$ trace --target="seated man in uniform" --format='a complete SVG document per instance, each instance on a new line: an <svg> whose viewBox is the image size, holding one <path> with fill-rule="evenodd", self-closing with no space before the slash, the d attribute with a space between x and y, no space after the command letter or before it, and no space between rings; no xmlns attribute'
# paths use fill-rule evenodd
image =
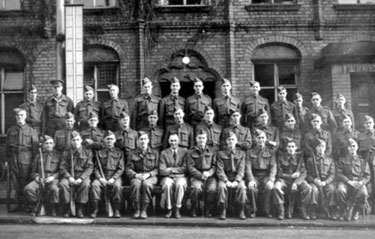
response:
<svg viewBox="0 0 375 239"><path fill-rule="evenodd" d="M266 134L267 138L266 144L269 146L273 147L275 151L275 153L278 148L280 143L279 140L279 129L269 124L269 115L267 111L263 109L262 109L258 111L257 123L254 125L253 130L255 133L256 130L260 130L262 131ZM256 134L252 133L253 137L257 137L254 135Z"/></svg>
<svg viewBox="0 0 375 239"><path fill-rule="evenodd" d="M307 216L306 209L311 197L311 188L309 184L305 181L306 176L306 172L304 160L301 152L297 153L297 146L295 140L291 138L287 138L288 142L286 144L286 153L279 154L277 161L277 180L275 184L274 191L274 203L277 207L278 211L278 219L283 221L284 217L284 210L285 202L287 205L286 218L290 219L292 218L295 200L295 194L299 191L301 206L302 214L302 218L306 220ZM287 198L287 201L284 199Z"/></svg>
<svg viewBox="0 0 375 239"><path fill-rule="evenodd" d="M63 152L61 165L60 170L60 179L59 185L61 197L61 203L64 204L64 217L69 217L69 211L70 213L69 204L71 199L75 200L76 204L78 218L83 218L83 205L87 203L89 199L90 177L93 171L93 155L91 150L87 149L82 146L82 139L80 135L76 130L71 133L71 147ZM76 212L71 212L73 216ZM71 196L71 194L75 194L75 196Z"/></svg>
<svg viewBox="0 0 375 239"><path fill-rule="evenodd" d="M88 117L88 120L89 128L81 132L82 139L83 141L83 145L89 148L97 149L101 149L101 144L104 137L104 131L97 127L97 126L99 122L99 118L97 114L93 112L91 112Z"/></svg>
<svg viewBox="0 0 375 239"><path fill-rule="evenodd" d="M125 168L127 177L131 180L131 193L130 197L133 203L135 211L132 218L138 219L136 218L144 219L148 218L147 211L148 206L152 199L152 191L155 186L157 182L158 169L159 163L159 153L149 147L149 139L147 133L140 131L138 141L138 147L134 150L129 153L127 160L126 169Z"/></svg>
<svg viewBox="0 0 375 239"><path fill-rule="evenodd" d="M163 145L164 129L161 127L157 125L159 119L158 114L156 110L154 110L148 113L148 126L140 130L147 133L149 137L150 141L150 145L151 149L155 150L160 153L162 151Z"/></svg>
<svg viewBox="0 0 375 239"><path fill-rule="evenodd" d="M120 205L122 197L122 179L121 177L124 171L125 167L123 152L119 149L114 146L116 139L113 131L106 131L104 139L105 147L104 149L96 151L96 158L94 164L94 170L95 180L91 183L90 197L93 207L93 211L90 216L91 218L95 218L98 211L98 207L103 187L106 187L109 196L108 200L113 201L114 215L115 218L121 218L120 209Z"/></svg>
<svg viewBox="0 0 375 239"><path fill-rule="evenodd" d="M286 120L286 114L290 114L294 116L296 120L297 118L297 113L296 106L291 102L287 100L287 90L285 87L281 86L277 87L278 97L278 101L274 102L271 106L271 114L270 112L272 125L276 126L280 131L283 129L285 120Z"/></svg>
<svg viewBox="0 0 375 239"><path fill-rule="evenodd" d="M333 151L332 155L335 161L336 161L342 156L347 154L348 143L348 139L352 138L356 140L358 140L359 133L353 126L352 118L348 115L343 115L345 116L339 116L342 118L341 127L339 127L335 134L333 140L332 138L333 144Z"/></svg>
<svg viewBox="0 0 375 239"><path fill-rule="evenodd" d="M212 214L212 207L215 201L216 193L217 181L215 177L216 167L216 155L214 151L206 145L207 139L207 135L205 131L201 130L197 132L196 138L197 146L193 146L189 151L187 157L188 170L190 175L191 191L190 195L191 203L191 216L196 217L197 204L198 198L202 195L206 210L206 216L211 218Z"/></svg>
<svg viewBox="0 0 375 239"><path fill-rule="evenodd" d="M244 176L246 160L246 156L245 152L238 148L236 148L237 140L236 135L232 132L228 132L226 136L226 141L227 149L217 152L217 169L216 173L219 181L218 184L218 197L219 207L221 211L218 219L225 220L226 218L226 208L227 204L231 205L233 203L228 201L228 197L230 201L232 196L234 196L234 203L238 205L240 209L239 212L239 218L243 220L246 219L245 212L246 192L246 188L244 180L243 181ZM229 196L228 193L233 195Z"/></svg>
<svg viewBox="0 0 375 239"><path fill-rule="evenodd" d="M353 139L349 139L348 154L338 160L337 167L337 176L338 184L336 194L336 198L339 206L341 210L341 214L340 219L344 218L348 221L352 220L358 220L359 213L367 203L368 195L366 185L370 180L371 176L368 162L363 158L357 154L358 148L357 142Z"/></svg>
<svg viewBox="0 0 375 239"><path fill-rule="evenodd" d="M317 114L312 113L314 114L311 114L311 129L305 134L303 138L304 142L304 148L305 152L303 153L307 156L311 156L313 153L317 153L315 151L316 142L320 139L326 142L325 153L325 155L330 156L331 156L332 150L332 141L330 132L322 128L322 121L321 117Z"/></svg>
<svg viewBox="0 0 375 239"><path fill-rule="evenodd" d="M291 114L287 113L285 117L286 117L284 124L284 126L281 131L280 136L280 142L279 153L283 154L287 152L287 144L289 143L289 139L292 138L296 145L296 150L300 152L301 150L301 145L303 145L302 138L302 134L299 128L296 124L296 120L294 116Z"/></svg>
<svg viewBox="0 0 375 239"><path fill-rule="evenodd" d="M82 131L87 129L90 127L88 122L91 113L95 113L96 115L100 115L102 112L102 105L99 101L95 101L95 89L90 86L86 85L85 87L84 85L84 100L78 102L75 108L74 113L76 121L79 131Z"/></svg>
<svg viewBox="0 0 375 239"><path fill-rule="evenodd" d="M185 174L187 173L187 165L186 158L188 150L184 148L178 147L179 139L177 134L171 134L168 140L170 147L162 151L160 157L159 168L159 172L162 177L161 182L163 193L161 203L163 209L165 205L167 209L166 219L172 217L172 209L174 208L175 212L174 216L178 219L181 217L180 210L187 185L187 178Z"/></svg>
<svg viewBox="0 0 375 239"><path fill-rule="evenodd" d="M202 80L198 78L196 78L192 81L194 81L194 90L195 94L188 97L186 101L186 110L185 110L187 117L187 122L193 126L194 127L197 125L203 120L205 108L207 107L211 107L212 105L212 101L211 97L208 96L203 93L204 85Z"/></svg>
<svg viewBox="0 0 375 239"><path fill-rule="evenodd" d="M31 176L34 180L27 185L24 190L26 197L31 204L36 205L38 200L43 200L51 204L52 208L51 212L51 216L56 216L57 207L59 202L59 189L58 185L59 179L59 174L61 158L61 154L53 149L55 145L53 139L49 136L45 134L44 138L42 155L38 154L35 159L32 165L32 171ZM33 217L34 216L39 213L37 207L32 213ZM42 177L42 162L43 164L44 173L44 178L40 178ZM47 197L43 199L41 199L40 196ZM40 188L43 184L44 189ZM39 192L40 190L44 190L43 192Z"/></svg>
<svg viewBox="0 0 375 239"><path fill-rule="evenodd" d="M221 146L223 150L227 147L226 142L225 136L230 132L232 132L236 135L237 139L237 142L236 147L246 152L247 151L251 148L252 144L252 136L249 128L245 127L244 127L240 124L241 120L241 114L239 110L238 110L232 113L231 117L232 125L224 129L223 134L222 132Z"/></svg>
<svg viewBox="0 0 375 239"><path fill-rule="evenodd" d="M250 215L251 218L255 218L259 202L262 202L262 210L266 217L271 218L272 216L270 212L270 202L273 188L276 177L277 167L276 161L275 154L273 147L266 144L267 136L265 132L261 130L257 129L254 132L256 145L249 151L246 167L245 176L248 187L247 189L248 199L250 203L251 210ZM261 199L258 198L261 196Z"/></svg>
<svg viewBox="0 0 375 239"><path fill-rule="evenodd" d="M326 154L326 141L319 139L314 142L315 148L315 152L306 159L306 165L307 175L306 180L310 185L312 189L311 199L310 204L310 217L304 217L303 219L307 220L309 219L316 220L316 211L318 206L322 207L327 217L334 219L336 218L336 203L334 198L335 182L334 184L335 174L335 165L333 159Z"/></svg>

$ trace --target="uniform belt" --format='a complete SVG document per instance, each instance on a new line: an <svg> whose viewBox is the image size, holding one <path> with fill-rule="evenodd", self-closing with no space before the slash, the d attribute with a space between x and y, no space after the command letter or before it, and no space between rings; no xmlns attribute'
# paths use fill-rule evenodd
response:
<svg viewBox="0 0 375 239"><path fill-rule="evenodd" d="M30 152L33 150L30 148L13 148L15 147L11 148L11 151L15 153L18 152Z"/></svg>

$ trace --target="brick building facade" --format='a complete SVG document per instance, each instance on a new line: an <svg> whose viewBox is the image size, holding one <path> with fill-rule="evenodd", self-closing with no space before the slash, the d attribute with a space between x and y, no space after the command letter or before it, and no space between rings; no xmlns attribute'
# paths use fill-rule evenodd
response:
<svg viewBox="0 0 375 239"><path fill-rule="evenodd" d="M84 83L96 86L100 101L108 98L105 87L108 83L116 83L120 85L121 96L131 104L135 96L140 93L141 85L140 79L147 76L153 80L155 93L162 96L169 93L168 80L174 75L183 81L181 95L185 97L193 93L192 80L196 75L204 80L206 93L216 98L220 93L219 78L226 77L232 81L234 95L243 99L248 93L249 80L259 80L264 89L260 92L272 102L275 98L275 87L282 85L288 87L289 97L298 90L305 96L308 104L310 91L320 92L326 105L332 106L334 96L338 93L343 93L357 115L373 114L371 89L375 86L373 79L375 72L375 1L353 0L172 0L92 0L76 1L70 3L84 3ZM56 41L63 41L63 35L56 36L55 1L38 0L0 0L0 98L0 133L3 143L6 130L14 121L10 110L21 103L30 84L35 84L39 89L42 99L50 94L49 81L56 78ZM190 57L190 64L181 63L184 56Z"/></svg>

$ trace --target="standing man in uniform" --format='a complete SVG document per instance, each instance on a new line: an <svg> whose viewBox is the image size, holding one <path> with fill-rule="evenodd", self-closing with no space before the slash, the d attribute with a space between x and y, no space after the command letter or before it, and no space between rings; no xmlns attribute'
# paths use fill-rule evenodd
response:
<svg viewBox="0 0 375 239"><path fill-rule="evenodd" d="M152 94L153 85L151 80L146 77L145 77L142 82L143 86L143 93L139 95L135 98L134 105L131 117L132 128L138 131L148 126L148 117L150 112L153 111L158 111L161 98Z"/></svg>
<svg viewBox="0 0 375 239"><path fill-rule="evenodd" d="M214 119L215 115L214 111L211 107L207 106L205 110L203 121L196 126L196 132L200 130L202 130L206 132L207 138L207 146L208 146L214 151L218 151L220 148L220 140L222 133L222 127L214 122Z"/></svg>
<svg viewBox="0 0 375 239"><path fill-rule="evenodd" d="M170 135L173 134L177 134L179 137L179 147L185 148L188 149L194 145L194 131L192 127L184 122L184 118L185 114L182 108L176 108L174 114L175 124L168 126L164 137L164 147L162 148L166 149L169 147L168 144L168 140Z"/></svg>
<svg viewBox="0 0 375 239"><path fill-rule="evenodd" d="M247 193L251 208L250 217L253 218L255 217L259 205L261 204L262 210L266 217L270 218L272 217L270 209L271 198L274 185L276 178L277 166L275 154L275 150L270 146L266 144L267 140L267 135L263 130L256 129L254 133L256 145L249 151L248 157L246 165L245 174L247 185Z"/></svg>
<svg viewBox="0 0 375 239"><path fill-rule="evenodd" d="M90 192L90 197L93 206L93 210L90 216L91 218L95 218L97 214L99 202L101 198L103 187L107 187L109 197L108 200L113 202L114 214L115 218L121 218L120 209L120 205L122 197L122 179L121 177L125 169L124 156L122 151L114 146L116 139L115 134L111 131L106 131L104 139L105 147L103 149L96 151L96 158L94 164L94 172L95 178L91 185Z"/></svg>
<svg viewBox="0 0 375 239"><path fill-rule="evenodd" d="M65 150L70 148L71 146L71 135L74 130L75 121L75 117L72 113L68 112L65 116L65 128L60 130L57 130L54 136L55 148L55 149L61 153Z"/></svg>
<svg viewBox="0 0 375 239"><path fill-rule="evenodd" d="M31 84L31 86L28 92L28 94L26 102L20 105L19 108L21 108L25 109L27 113L27 117L26 122L27 123L36 130L38 136L39 135L41 134L42 126L42 115L44 106L42 102L39 101L38 96L38 91L35 85Z"/></svg>
<svg viewBox="0 0 375 239"><path fill-rule="evenodd" d="M111 100L104 102L103 107L103 115L102 113L104 129L113 131L114 132L120 128L119 123L120 113L124 112L129 115L129 110L127 101L123 99L119 98L119 88L118 86L114 84L110 84L109 86L108 84L109 93L111 97Z"/></svg>
<svg viewBox="0 0 375 239"><path fill-rule="evenodd" d="M353 126L352 122L352 118L348 115L343 115L342 118L341 127L339 127L333 139L333 154L332 154L335 161L336 162L342 156L343 156L347 154L348 143L348 139L352 138L356 140L357 142L359 134L359 133Z"/></svg>
<svg viewBox="0 0 375 239"><path fill-rule="evenodd" d="M174 214L175 218L179 219L181 217L180 210L184 196L187 185L187 178L185 174L187 173L187 163L186 158L188 150L184 148L178 147L179 141L179 137L175 134L171 134L169 137L169 143L170 147L162 151L160 156L159 169L160 174L163 178L161 180L161 184L163 192L162 197L161 203L162 207L166 206L167 210L165 217L169 219L172 215L172 209L174 208L175 212Z"/></svg>
<svg viewBox="0 0 375 239"><path fill-rule="evenodd" d="M129 155L127 161L126 169L126 173L127 177L131 180L131 193L130 197L133 203L135 211L132 218L139 219L147 219L147 209L149 204L152 200L152 191L157 183L157 179L159 163L159 154L148 146L149 140L147 133L140 131L138 141L138 147L133 151Z"/></svg>
<svg viewBox="0 0 375 239"><path fill-rule="evenodd" d="M126 112L122 112L119 117L119 122L120 130L116 131L115 134L117 140L115 146L124 151L124 155L126 159L130 152L130 151L135 150L137 146L138 132L130 128L130 117Z"/></svg>
<svg viewBox="0 0 375 239"><path fill-rule="evenodd" d="M69 112L73 113L74 109L74 104L72 100L67 96L62 93L64 81L60 80L54 80L50 82L53 88L53 95L46 99L43 111L42 130L42 135L46 134L52 137L54 137L56 130L64 129L65 125L65 115Z"/></svg>
<svg viewBox="0 0 375 239"><path fill-rule="evenodd" d="M62 155L58 152L54 150L54 146L55 146L53 138L47 135L43 137L43 148L42 155L38 154L35 159L32 165L32 171L31 176L33 180L25 187L24 192L27 199L31 204L36 205L39 199L41 200L40 196L45 197L44 201L48 203L52 206L51 216L55 217L57 214L58 205L59 201L59 189L58 185L59 179L59 174L61 159ZM41 181L45 184L44 192L40 193L39 191L42 190L40 186ZM43 162L44 170L44 174L45 178L41 178L42 176L41 162ZM37 213L37 208L35 208L32 213L34 217Z"/></svg>
<svg viewBox="0 0 375 239"><path fill-rule="evenodd" d="M294 104L287 100L287 91L285 87L281 86L277 87L278 97L278 101L274 102L271 106L271 124L275 126L281 131L284 126L284 123L286 118L286 114L291 114L296 118L294 119L298 119L297 114L296 106ZM298 121L297 124L298 126Z"/></svg>
<svg viewBox="0 0 375 239"><path fill-rule="evenodd" d="M310 118L311 118L311 130L308 131L304 136L305 155L312 155L312 153L317 153L315 152L314 152L316 144L316 142L320 139L326 142L325 153L324 151L325 155L326 155L330 157L332 153L332 142L331 135L329 131L325 130L321 127L322 123L322 121L321 117L317 114L313 113Z"/></svg>
<svg viewBox="0 0 375 239"><path fill-rule="evenodd" d="M236 148L237 143L237 139L236 135L232 132L228 132L226 136L226 142L227 148L217 153L217 169L216 173L218 178L218 199L220 211L219 219L224 220L226 219L226 206L232 204L232 202L228 202L228 197L231 201L231 197L227 194L233 194L234 200L235 205L239 205L239 218L242 220L246 219L245 212L246 192L246 188L244 180L245 167L246 161L246 153L240 149Z"/></svg>
<svg viewBox="0 0 375 239"><path fill-rule="evenodd" d="M158 113L156 110L152 110L154 111L149 112L148 121L148 126L140 130L143 131L147 133L149 137L151 149L155 150L159 153L162 151L163 145L164 129L157 125L158 121Z"/></svg>
<svg viewBox="0 0 375 239"><path fill-rule="evenodd" d="M288 113L287 112L283 129L281 130L280 137L279 136L280 140L279 154L282 153L286 153L287 151L287 145L290 140L288 139L292 138L294 141L296 145L296 150L301 153L303 142L302 140L303 136L298 127L296 124L296 122L295 118L292 114Z"/></svg>
<svg viewBox="0 0 375 239"><path fill-rule="evenodd" d="M197 202L201 195L206 195L203 199L206 210L206 217L212 217L212 207L215 201L216 197L217 179L215 178L216 166L216 154L211 148L206 145L207 140L207 136L206 131L200 130L196 132L196 141L197 145L192 147L188 152L187 161L190 178L191 190L190 194L191 204L191 216L196 218Z"/></svg>
<svg viewBox="0 0 375 239"><path fill-rule="evenodd" d="M344 95L340 93L336 95L336 102L335 106L336 106L332 112L334 117L337 124L337 130L341 129L343 126L343 121L346 116L349 116L351 119L353 126L353 128L355 128L355 124L353 112L350 109L346 108L346 99Z"/></svg>
<svg viewBox="0 0 375 239"><path fill-rule="evenodd" d="M307 111L308 113L308 108L303 105L303 97L300 93L296 93L294 96L294 104L296 105L297 117L296 121L300 122L299 123L299 128L302 133L304 133L308 130L310 126L310 122L308 118Z"/></svg>
<svg viewBox="0 0 375 239"><path fill-rule="evenodd" d="M245 98L245 99L241 107L241 109L243 117L243 125L248 128L253 129L253 125L257 123L258 112L263 109L264 110L270 115L270 107L268 99L264 98L263 97L259 95L260 89L261 91L260 83L256 81L250 81L250 87L251 95Z"/></svg>
<svg viewBox="0 0 375 239"><path fill-rule="evenodd" d="M194 127L196 127L203 119L206 107L212 107L212 101L211 97L208 96L203 93L204 85L202 80L198 78L194 78L193 83L194 81L194 88L195 94L188 97L186 103L186 109L185 109L187 121L190 124Z"/></svg>
<svg viewBox="0 0 375 239"><path fill-rule="evenodd" d="M230 126L230 116L234 111L239 110L241 106L241 102L239 98L236 97L231 94L231 90L232 86L230 81L227 79L223 78L221 82L221 88L222 94L223 96L216 98L213 103L213 107L215 114L215 122L219 124L222 128L225 128Z"/></svg>
<svg viewBox="0 0 375 239"><path fill-rule="evenodd" d="M16 198L17 208L13 211L18 211L23 209L24 205L24 197L23 190L26 185L29 181L31 171L31 167L34 157L37 153L38 149L38 137L35 129L30 126L26 124L26 120L27 116L26 110L19 108L15 108L14 111L17 125L11 127L7 132L5 151L5 168L9 167L10 177L11 181L16 192Z"/></svg>
<svg viewBox="0 0 375 239"><path fill-rule="evenodd" d="M185 99L179 95L179 92L181 88L180 82L178 78L174 77L171 80L171 86L170 84L171 93L160 101L159 113L160 121L161 126L165 129L169 126L174 124L175 123L174 116L175 108L178 108L185 109Z"/></svg>
<svg viewBox="0 0 375 239"><path fill-rule="evenodd" d="M279 138L279 131L276 127L269 124L269 115L267 111L263 109L261 109L258 113L257 123L253 126L253 131L254 133L256 130L260 130L266 133L267 137L267 139L266 144L274 148L275 152L278 148L280 143ZM253 133L253 137L255 134Z"/></svg>
<svg viewBox="0 0 375 239"><path fill-rule="evenodd" d="M104 139L104 131L97 127L97 126L99 122L99 117L95 112L91 112L88 117L88 120L89 128L81 132L83 143L84 146L90 148L100 149L101 147L102 140Z"/></svg>
<svg viewBox="0 0 375 239"><path fill-rule="evenodd" d="M77 218L83 218L83 208L84 204L88 203L89 197L90 180L90 176L93 171L93 154L91 150L87 149L82 146L82 139L80 135L76 130L71 133L71 148L64 151L62 156L62 160L60 169L60 173L61 179L59 183L60 192L61 198L61 202L64 206L64 216L65 218L69 217L70 210L69 205L71 198L71 194L75 195L73 197L76 203L77 213Z"/></svg>
<svg viewBox="0 0 375 239"><path fill-rule="evenodd" d="M247 151L252 147L252 138L251 133L249 128L245 127L244 127L240 124L241 120L241 114L239 110L238 110L232 113L231 117L232 125L224 129L222 136L221 145L222 149L226 149L224 148L227 147L225 137L223 136L228 135L229 132L233 132L236 135L237 139L236 147L246 152Z"/></svg>
<svg viewBox="0 0 375 239"><path fill-rule="evenodd" d="M95 90L90 86L87 85L83 87L85 91L84 94L84 100L78 102L75 108L74 113L76 122L78 127L77 127L79 131L82 131L89 128L90 127L88 122L90 113L94 113L99 116L102 112L102 104L99 102L94 100L95 96Z"/></svg>
<svg viewBox="0 0 375 239"><path fill-rule="evenodd" d="M308 111L308 115L311 122L312 114L317 114L321 117L322 123L321 127L325 130L329 131L332 134L336 132L337 128L337 124L332 112L328 107L324 106L321 105L322 100L321 96L317 93L316 92L312 92L311 94L311 98L312 108Z"/></svg>

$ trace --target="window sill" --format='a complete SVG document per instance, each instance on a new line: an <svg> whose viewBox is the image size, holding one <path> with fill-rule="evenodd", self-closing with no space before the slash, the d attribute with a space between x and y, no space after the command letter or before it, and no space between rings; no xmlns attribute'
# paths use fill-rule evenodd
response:
<svg viewBox="0 0 375 239"><path fill-rule="evenodd" d="M0 17L16 17L23 16L27 15L27 11L23 10L0 10Z"/></svg>
<svg viewBox="0 0 375 239"><path fill-rule="evenodd" d="M333 6L336 10L341 11L374 11L375 9L375 4L334 4Z"/></svg>
<svg viewBox="0 0 375 239"><path fill-rule="evenodd" d="M209 12L212 10L212 6L204 5L167 5L169 6L161 5L157 5L156 7L155 5L155 10L162 13L186 13L197 12L201 12L206 13L204 12Z"/></svg>
<svg viewBox="0 0 375 239"><path fill-rule="evenodd" d="M295 4L251 4L253 5L249 5L245 6L245 9L250 12L259 11L299 11L301 5Z"/></svg>

